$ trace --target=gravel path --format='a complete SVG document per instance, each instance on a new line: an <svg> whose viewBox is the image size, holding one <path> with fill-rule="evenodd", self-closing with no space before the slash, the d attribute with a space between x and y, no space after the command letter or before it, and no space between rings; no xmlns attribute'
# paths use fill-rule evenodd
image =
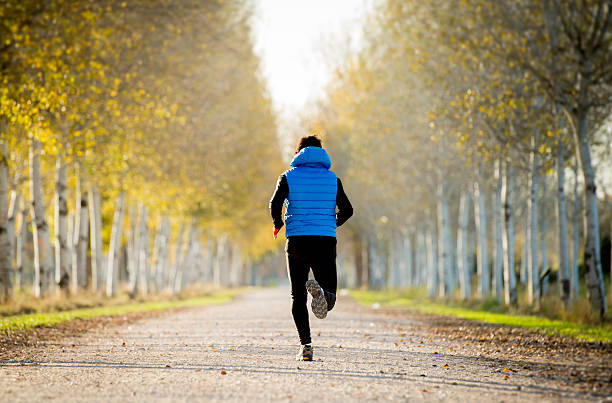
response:
<svg viewBox="0 0 612 403"><path fill-rule="evenodd" d="M477 401L496 402L580 400L611 401L609 395L585 393L554 377L541 377L521 367L525 362L498 360L474 354L471 344L436 335L415 316L400 317L361 307L347 298L340 298L334 311L323 322L311 316L315 357L315 362L296 362L297 336L291 317L288 288L258 290L246 294L227 305L187 309L83 334L55 342L41 343L20 360L0 361L0 401L56 401L274 401L278 400L313 401L315 395L325 401L390 400L398 401Z"/></svg>

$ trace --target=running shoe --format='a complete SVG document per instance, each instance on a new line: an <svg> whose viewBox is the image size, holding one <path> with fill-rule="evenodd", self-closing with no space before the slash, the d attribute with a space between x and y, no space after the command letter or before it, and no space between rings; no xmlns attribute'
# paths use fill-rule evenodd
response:
<svg viewBox="0 0 612 403"><path fill-rule="evenodd" d="M327 315L327 303L324 290L320 287L317 281L313 279L311 279L306 282L306 289L312 296L311 309L315 316L320 319L324 319Z"/></svg>
<svg viewBox="0 0 612 403"><path fill-rule="evenodd" d="M301 345L300 350L297 356L296 355L296 360L301 361L313 361L313 349L311 345Z"/></svg>

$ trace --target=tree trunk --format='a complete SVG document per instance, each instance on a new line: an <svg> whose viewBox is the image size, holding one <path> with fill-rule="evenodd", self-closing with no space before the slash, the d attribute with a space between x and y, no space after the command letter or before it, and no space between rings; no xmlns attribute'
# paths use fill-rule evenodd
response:
<svg viewBox="0 0 612 403"><path fill-rule="evenodd" d="M17 219L19 215L19 206L21 202L21 192L15 191L11 191L10 201L8 207L7 230L9 242L9 258L10 264L12 269L14 269L13 260L14 262L15 252L16 237L15 235L16 225ZM10 276L12 281L12 272Z"/></svg>
<svg viewBox="0 0 612 403"><path fill-rule="evenodd" d="M546 236L548 225L547 215L545 213L547 210L547 176L541 176L541 203L543 204L542 213L539 214L540 220L540 234L541 263L540 280L540 296L548 292L549 284L549 276L545 273L548 273L547 248Z"/></svg>
<svg viewBox="0 0 612 403"><path fill-rule="evenodd" d="M465 300L469 299L471 295L471 284L470 271L468 256L468 227L470 195L468 189L461 190L459 205L458 227L457 242L457 263L459 274L459 282L461 297Z"/></svg>
<svg viewBox="0 0 612 403"><path fill-rule="evenodd" d="M362 287L369 288L370 284L371 274L371 257L369 253L370 250L369 245L369 237L365 237L367 238L362 243L362 254L363 268Z"/></svg>
<svg viewBox="0 0 612 403"><path fill-rule="evenodd" d="M495 231L495 255L493 263L493 295L498 302L502 302L503 288L503 235L502 224L503 220L502 199L503 173L503 163L501 159L498 159L496 163L496 178L495 201L494 227Z"/></svg>
<svg viewBox="0 0 612 403"><path fill-rule="evenodd" d="M15 287L17 291L21 291L23 283L24 250L26 242L27 230L27 210L25 200L20 200L19 207L18 205L19 213L18 211L19 225L15 228L17 228L15 236L16 241L15 256Z"/></svg>
<svg viewBox="0 0 612 403"><path fill-rule="evenodd" d="M129 285L128 288L130 297L134 298L136 295L138 284L138 264L139 252L138 254L140 240L139 237L140 234L138 224L138 212L135 205L131 205L129 211L129 224L127 236L127 263L128 281Z"/></svg>
<svg viewBox="0 0 612 403"><path fill-rule="evenodd" d="M181 269L180 265L183 263L181 262L182 256L183 245L184 229L184 223L181 223L175 245L174 252L174 260L168 281L168 287L171 292L174 292L177 277L179 276L179 272ZM215 274L215 285L220 286L221 284L221 280L220 278L221 272L217 270Z"/></svg>
<svg viewBox="0 0 612 403"><path fill-rule="evenodd" d="M49 228L45 216L45 208L44 203L40 162L41 144L37 138L31 136L29 154L30 168L31 206L34 252L34 292L36 297L41 297L47 294L51 277L52 258L51 254Z"/></svg>
<svg viewBox="0 0 612 403"><path fill-rule="evenodd" d="M584 192L585 224L586 228L585 233L585 240L584 261L587 272L587 290L592 309L603 320L607 311L607 304L602 269L600 252L598 210L596 188L595 173L592 165L589 141L587 114L587 110L581 110L578 114L576 128L574 134L579 164L582 172L585 187Z"/></svg>
<svg viewBox="0 0 612 403"><path fill-rule="evenodd" d="M21 214L21 207L22 199L20 191L12 191L8 211L8 223L7 228L9 239L9 260L12 268L10 276L11 284L13 281L13 274L17 276L17 268L16 263L14 264L16 253L17 238L20 234L16 232L17 227L17 223Z"/></svg>
<svg viewBox="0 0 612 403"><path fill-rule="evenodd" d="M429 297L433 299L436 295L438 291L438 272L437 243L437 239L435 231L435 220L432 220L427 233L427 262L428 272L427 281L429 292Z"/></svg>
<svg viewBox="0 0 612 403"><path fill-rule="evenodd" d="M94 292L98 291L99 285L103 280L101 275L103 274L102 264L103 260L102 231L101 204L100 195L98 187L96 184L91 184L88 190L89 201L88 201L90 224L91 263L91 279L92 277L91 287Z"/></svg>
<svg viewBox="0 0 612 403"><path fill-rule="evenodd" d="M354 248L355 272L356 283L355 286L360 289L363 285L363 273L364 269L363 254L363 248L362 241L356 231L354 235L353 250Z"/></svg>
<svg viewBox="0 0 612 403"><path fill-rule="evenodd" d="M106 281L106 294L110 297L116 295L117 287L119 268L119 261L123 227L123 223L125 211L125 194L122 192L117 199L114 215L108 254Z"/></svg>
<svg viewBox="0 0 612 403"><path fill-rule="evenodd" d="M164 280L168 274L170 265L169 264L170 243L171 231L171 225L170 220L166 217L164 217L163 228L162 253L161 252L160 266L158 276L158 287L161 292L164 286Z"/></svg>
<svg viewBox="0 0 612 403"><path fill-rule="evenodd" d="M568 249L567 226L566 204L565 197L565 149L562 139L558 140L557 177L557 207L559 262L559 278L561 286L561 296L566 306L570 306L570 283L569 262Z"/></svg>
<svg viewBox="0 0 612 403"><path fill-rule="evenodd" d="M446 185L442 179L438 188L438 232L439 236L438 241L438 263L439 289L438 293L440 297L445 297L452 294L454 283L452 268L452 261L450 239L450 221Z"/></svg>
<svg viewBox="0 0 612 403"><path fill-rule="evenodd" d="M138 292L142 295L147 295L149 291L149 234L147 222L147 209L141 202L139 207L140 213L139 212L138 242L136 251L137 255L136 257L137 261L137 270L136 274L138 278Z"/></svg>
<svg viewBox="0 0 612 403"><path fill-rule="evenodd" d="M477 238L477 254L478 290L480 297L485 298L489 297L490 283L490 275L488 263L487 238L487 225L486 202L486 195L481 186L478 182L474 182L474 193L475 223Z"/></svg>
<svg viewBox="0 0 612 403"><path fill-rule="evenodd" d="M515 235L514 216L512 200L512 195L514 191L514 177L513 166L511 162L507 162L506 165L505 179L503 185L502 197L504 202L504 208L503 233L502 244L504 288L504 300L506 305L516 305L517 303L515 265L514 257L515 241Z"/></svg>
<svg viewBox="0 0 612 403"><path fill-rule="evenodd" d="M403 252L403 260L405 260L405 273L403 276L404 280L402 284L403 286L414 287L414 250L412 236L410 232L408 231L404 239Z"/></svg>
<svg viewBox="0 0 612 403"><path fill-rule="evenodd" d="M206 245L205 271L204 281L208 283L212 283L213 279L213 265L214 241L211 235L209 233ZM253 274L256 276L256 271L257 265L255 265L253 270L255 270ZM252 280L256 282L256 279ZM254 282L252 285L256 285Z"/></svg>
<svg viewBox="0 0 612 403"><path fill-rule="evenodd" d="M578 189L578 176L577 157L573 167L574 173L574 178L572 222L572 259L570 275L570 290L571 300L574 301L579 297L579 275L578 264L579 244L580 222L580 199Z"/></svg>
<svg viewBox="0 0 612 403"><path fill-rule="evenodd" d="M528 282L529 273L528 272L528 268L530 245L529 238L530 240L530 225L529 206L529 202L527 199L526 208L524 211L523 218L523 240L522 255L520 271L520 280L522 285L526 285Z"/></svg>
<svg viewBox="0 0 612 403"><path fill-rule="evenodd" d="M66 291L70 284L70 272L71 262L68 248L67 227L68 214L67 195L68 186L67 183L67 169L63 159L62 153L60 150L57 157L56 166L55 210L55 283L61 291Z"/></svg>
<svg viewBox="0 0 612 403"><path fill-rule="evenodd" d="M163 258L164 226L165 222L165 218L161 216L158 216L156 228L152 254L151 261L151 272L152 284L157 292L159 292L161 288L159 283L161 268L161 261Z"/></svg>
<svg viewBox="0 0 612 403"><path fill-rule="evenodd" d="M76 182L75 219L73 244L74 248L72 274L72 283L73 293L76 293L78 289L84 289L88 287L90 278L90 273L87 269L88 235L89 229L87 192L85 190L83 168L79 163L76 167L76 174L77 178Z"/></svg>
<svg viewBox="0 0 612 403"><path fill-rule="evenodd" d="M538 191L539 179L538 156L539 132L536 131L536 135L532 140L532 148L530 158L531 167L530 176L529 221L528 268L528 303L539 308L540 296L538 258Z"/></svg>
<svg viewBox="0 0 612 403"><path fill-rule="evenodd" d="M9 173L7 149L3 140L0 144L0 303L5 303L10 299L12 290L11 277L12 267L11 254L11 244L9 236L8 221L8 185Z"/></svg>

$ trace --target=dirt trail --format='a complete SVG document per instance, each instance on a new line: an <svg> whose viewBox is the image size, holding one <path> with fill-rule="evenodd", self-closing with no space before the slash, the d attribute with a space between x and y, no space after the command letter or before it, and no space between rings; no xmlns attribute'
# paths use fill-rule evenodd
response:
<svg viewBox="0 0 612 403"><path fill-rule="evenodd" d="M360 307L348 298L341 298L327 319L320 321L311 316L316 361L308 363L293 361L297 350L297 337L291 317L288 289L265 289L249 293L226 305L187 309L62 339L58 342L43 342L20 358L0 362L0 401L57 401L259 401L288 399L312 402L315 395L326 401L393 400L513 402L574 400L611 401L609 382L595 384L595 390L569 382L564 373L573 367L560 357L509 359L478 352L480 341L460 337L454 329L451 337L437 324L427 323L427 317L377 311ZM540 373L538 365L558 370L560 376ZM603 372L610 370L610 360L603 360Z"/></svg>

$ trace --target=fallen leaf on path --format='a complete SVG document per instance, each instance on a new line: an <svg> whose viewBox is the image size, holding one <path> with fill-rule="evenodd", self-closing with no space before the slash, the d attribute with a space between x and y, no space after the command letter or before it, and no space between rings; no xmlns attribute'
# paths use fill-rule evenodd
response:
<svg viewBox="0 0 612 403"><path fill-rule="evenodd" d="M167 368L171 368L171 365L170 364L166 364L165 368L166 367Z"/></svg>
<svg viewBox="0 0 612 403"><path fill-rule="evenodd" d="M226 375L228 373L224 370L223 370L219 373L222 375Z"/></svg>
<svg viewBox="0 0 612 403"><path fill-rule="evenodd" d="M195 372L201 372L201 369L197 368L199 369L195 369Z"/></svg>

